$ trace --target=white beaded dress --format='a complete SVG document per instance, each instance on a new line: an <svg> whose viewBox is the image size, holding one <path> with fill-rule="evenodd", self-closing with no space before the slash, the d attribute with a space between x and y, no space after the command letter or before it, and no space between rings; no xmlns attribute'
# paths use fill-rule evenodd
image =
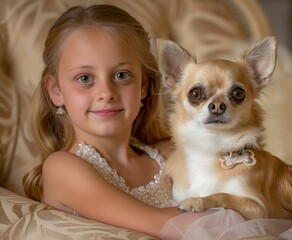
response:
<svg viewBox="0 0 292 240"><path fill-rule="evenodd" d="M246 220L238 213L232 210L220 208L216 208L200 213L184 213L177 217L171 219L166 223L161 235L161 239L169 239L169 236L180 236L176 239L187 240L233 240L242 239L250 237L264 237L262 239L286 239L292 240L292 221L281 219L264 219ZM127 186L124 178L118 175L117 171L111 168L103 157L92 146L88 145L84 142L80 142L76 154L88 162L110 183L140 200L150 205L157 207L163 207L175 205L171 195L171 180L165 176L165 158L159 154L158 150L151 148L151 147L141 143L136 139L132 138L130 144L134 147L146 153L151 158L156 161L160 168L158 173L154 175L153 180L149 182L146 186L131 188ZM73 214L79 215L74 210Z"/></svg>
<svg viewBox="0 0 292 240"><path fill-rule="evenodd" d="M153 180L146 185L133 188L129 188L126 183L124 178L118 175L117 171L111 168L108 164L105 158L102 157L92 146L88 145L84 142L79 143L79 147L76 154L91 164L99 173L106 180L110 183L122 190L130 194L136 198L152 206L159 207L164 207L168 205L171 199L171 183L170 179L164 175L165 158L159 154L158 150L146 145L141 143L135 138L131 138L130 145L144 152L151 158L156 161L159 166L159 172L153 176Z"/></svg>

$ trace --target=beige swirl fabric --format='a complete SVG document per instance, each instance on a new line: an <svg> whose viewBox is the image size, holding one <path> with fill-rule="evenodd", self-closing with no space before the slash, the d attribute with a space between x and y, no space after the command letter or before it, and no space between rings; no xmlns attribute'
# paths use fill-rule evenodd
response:
<svg viewBox="0 0 292 240"><path fill-rule="evenodd" d="M97 239L130 239L137 240L156 239L141 233L119 228L72 215L61 211L55 210L45 205L18 195L0 187L0 240L20 240L24 239L39 240L53 240L62 239L71 240L76 239L80 240Z"/></svg>
<svg viewBox="0 0 292 240"><path fill-rule="evenodd" d="M17 222L25 216L31 214L29 213L37 212L41 210L48 209L46 205L39 203L24 197L18 195L8 190L1 187L0 188L0 213L1 211L0 218L0 236L2 237L5 232L10 231L9 229L11 228L12 224Z"/></svg>
<svg viewBox="0 0 292 240"><path fill-rule="evenodd" d="M102 3L115 5L124 9L141 22L150 34L153 54L156 55L155 38L167 38L175 41L197 56L198 60L223 57L233 59L251 42L268 35L272 32L269 24L261 8L255 0L157 0L0 0L0 185L5 188L0 188L0 239L140 239L153 239L145 235L77 217L52 209L45 205L23 197L22 179L25 173L38 163L37 158L37 149L34 144L29 123L30 104L33 92L40 78L43 65L41 57L45 38L50 26L61 13L70 7L76 5L81 5L85 6ZM267 111L266 124L267 128L267 149L288 161L292 164L292 150L291 146L292 138L292 108L287 107L287 100L292 96L292 62L291 55L279 46L278 62L272 86L268 88L266 92L267 98L263 98L262 104ZM269 96L273 96L273 102Z"/></svg>
<svg viewBox="0 0 292 240"><path fill-rule="evenodd" d="M1 114L0 119L0 179L1 185L20 193L23 193L22 178L25 172L29 171L36 163L36 153L37 151L33 143L29 125L29 107L31 99L30 95L18 86L4 70L0 68L0 110Z"/></svg>

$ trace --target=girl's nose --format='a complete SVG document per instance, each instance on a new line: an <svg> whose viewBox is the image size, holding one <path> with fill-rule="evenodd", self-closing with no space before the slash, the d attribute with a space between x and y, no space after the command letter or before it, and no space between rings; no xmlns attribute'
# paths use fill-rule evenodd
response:
<svg viewBox="0 0 292 240"><path fill-rule="evenodd" d="M99 102L106 102L115 100L117 98L114 84L108 81L100 81L97 85L97 95L96 97Z"/></svg>

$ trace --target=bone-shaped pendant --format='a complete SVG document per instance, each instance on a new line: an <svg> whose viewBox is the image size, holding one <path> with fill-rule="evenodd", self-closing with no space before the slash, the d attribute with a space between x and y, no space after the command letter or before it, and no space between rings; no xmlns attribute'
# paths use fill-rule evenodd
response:
<svg viewBox="0 0 292 240"><path fill-rule="evenodd" d="M220 158L222 168L227 169L229 169L233 167L237 164L241 164L242 163L248 166L254 166L256 163L256 159L253 152L250 150L240 150L242 151L235 152L231 152L221 155Z"/></svg>

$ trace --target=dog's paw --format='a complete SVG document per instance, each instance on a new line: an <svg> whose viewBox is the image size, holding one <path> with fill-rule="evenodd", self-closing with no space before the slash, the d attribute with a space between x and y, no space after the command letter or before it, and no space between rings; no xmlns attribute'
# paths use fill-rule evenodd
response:
<svg viewBox="0 0 292 240"><path fill-rule="evenodd" d="M178 209L181 211L188 212L188 211L197 212L201 212L207 209L206 202L204 198L189 198L185 200L184 200L179 203Z"/></svg>

